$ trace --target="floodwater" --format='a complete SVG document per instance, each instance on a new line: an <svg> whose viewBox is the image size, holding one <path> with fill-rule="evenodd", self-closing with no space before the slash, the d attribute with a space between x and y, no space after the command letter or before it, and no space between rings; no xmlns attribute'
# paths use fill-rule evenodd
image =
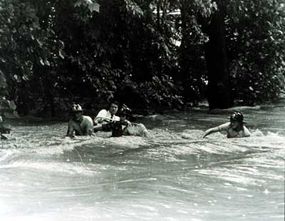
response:
<svg viewBox="0 0 285 221"><path fill-rule="evenodd" d="M203 108L187 112L178 112L161 115L153 115L140 119L150 130L150 138L132 136L115 138L107 138L108 134L100 133L93 137L83 137L74 139L64 138L67 123L11 123L13 130L7 141L1 140L0 146L0 220L7 221L15 220L20 221L87 221L98 220L102 221L165 220L206 221L204 220L284 221L285 109L284 101L278 104L247 109L243 109L247 126L252 131L252 136L248 138L227 139L224 134L215 133L202 140L203 131L228 120L229 113L210 115Z"/></svg>

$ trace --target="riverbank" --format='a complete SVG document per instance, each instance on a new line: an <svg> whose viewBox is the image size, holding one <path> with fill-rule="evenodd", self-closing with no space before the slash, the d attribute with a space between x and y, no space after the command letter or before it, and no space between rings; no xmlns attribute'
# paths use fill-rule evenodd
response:
<svg viewBox="0 0 285 221"><path fill-rule="evenodd" d="M274 107L283 107L285 103L285 96L276 101L271 103L265 103L260 105L252 106L236 106L226 109L217 109L209 110L208 103L205 101L200 103L196 106L187 106L186 104L184 109L177 109L163 108L165 109L160 108L159 111L157 108L139 109L133 109L133 115L132 119L134 122L143 118L156 119L160 120L160 116L178 113L187 113L191 114L191 112L200 112L210 114L210 115L214 114L229 114L234 111L263 110ZM70 115L69 111L66 110L61 112L54 117L48 115L44 116L37 114L23 115L19 115L16 111L12 112L5 112L4 117L6 123L11 124L9 123L16 124L30 124L37 123L35 124L44 123L42 124L48 123L47 124L55 122L68 122ZM84 114L94 118L101 109L85 109Z"/></svg>

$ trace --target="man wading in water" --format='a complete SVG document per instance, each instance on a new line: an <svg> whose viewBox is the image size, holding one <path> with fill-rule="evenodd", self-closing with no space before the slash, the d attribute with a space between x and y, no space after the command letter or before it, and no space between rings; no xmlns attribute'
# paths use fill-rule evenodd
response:
<svg viewBox="0 0 285 221"><path fill-rule="evenodd" d="M122 106L119 112L119 116L114 115L117 114L119 107L118 103L114 102L112 102L109 107L108 111L104 109L100 111L94 120L94 132L101 131L107 131L112 132L112 137L117 137L125 135L147 136L148 136L148 132L144 125L142 124L131 123L131 122L127 120L127 116L128 118L130 116L132 111L126 105L122 105Z"/></svg>
<svg viewBox="0 0 285 221"><path fill-rule="evenodd" d="M83 113L82 107L78 104L74 104L71 110L72 115L72 119L69 121L68 126L67 136L72 137L76 136L75 135L79 136L86 135L92 135L93 131L93 122L90 116L84 116Z"/></svg>
<svg viewBox="0 0 285 221"><path fill-rule="evenodd" d="M120 121L120 117L116 116L117 111L119 106L117 102L112 102L111 104L110 102L109 108L108 110L104 109L101 110L97 115L94 120L94 124L95 124L94 128L94 132L101 131L112 131L113 127L113 123L116 122Z"/></svg>
<svg viewBox="0 0 285 221"><path fill-rule="evenodd" d="M125 135L130 135L127 130L127 127L131 125L131 122L127 120L127 117L131 114L131 110L126 106L124 104L119 113L120 119L120 121L114 121L112 125L112 137L119 137Z"/></svg>
<svg viewBox="0 0 285 221"><path fill-rule="evenodd" d="M248 137L250 136L250 132L249 131L244 125L243 118L244 120L243 114L240 112L234 112L230 117L230 122L228 122L216 127L208 129L205 133L203 137L204 138L208 135L217 132L225 131L227 134L227 138L233 138Z"/></svg>

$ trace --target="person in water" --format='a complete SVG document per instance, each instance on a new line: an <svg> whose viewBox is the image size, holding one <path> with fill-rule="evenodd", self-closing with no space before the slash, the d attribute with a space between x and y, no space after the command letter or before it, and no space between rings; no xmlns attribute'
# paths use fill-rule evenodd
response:
<svg viewBox="0 0 285 221"><path fill-rule="evenodd" d="M11 129L4 126L4 122L2 117L0 114L0 139L7 140L8 138L2 134L9 134L11 130Z"/></svg>
<svg viewBox="0 0 285 221"><path fill-rule="evenodd" d="M248 129L244 126L244 122L243 120L244 118L242 113L240 112L234 112L230 117L230 122L228 122L216 127L208 129L205 133L203 137L204 138L210 134L217 132L225 131L227 134L227 138L232 138L249 137L250 135L250 133Z"/></svg>
<svg viewBox="0 0 285 221"><path fill-rule="evenodd" d="M101 110L94 119L94 132L101 131L112 131L113 123L113 122L117 122L120 121L120 117L115 115L118 112L119 106L117 102L112 102L111 104L110 102L109 108L108 110L104 109Z"/></svg>
<svg viewBox="0 0 285 221"><path fill-rule="evenodd" d="M128 120L128 118L130 118L132 114L132 110L125 105L122 105L122 107L119 112L120 120L121 121L118 121L114 122L112 132L112 136L115 137L123 136L128 135L143 136L147 137L149 136L149 132L148 131L144 125L140 123L133 123Z"/></svg>
<svg viewBox="0 0 285 221"><path fill-rule="evenodd" d="M68 125L67 136L72 137L76 136L75 135L79 136L88 135L92 135L93 131L93 127L94 125L91 117L83 115L83 111L82 107L78 104L74 104L72 107L71 111L72 117L69 122Z"/></svg>
<svg viewBox="0 0 285 221"><path fill-rule="evenodd" d="M110 106L109 111L103 110L99 112L94 121L99 123L93 127L95 132L100 131L111 131L112 133L112 137L119 137L124 135L128 135L147 136L148 132L144 125L142 124L131 123L128 119L131 115L132 110L129 108L124 104L123 104L118 113L118 104L116 103L111 103ZM117 116L116 117L117 111L119 116ZM113 116L110 115L113 114Z"/></svg>
<svg viewBox="0 0 285 221"><path fill-rule="evenodd" d="M127 129L131 124L131 122L127 120L127 117L130 115L131 111L127 106L123 105L120 111L119 116L120 117L120 121L113 121L112 124L112 137L119 137L125 135L129 135Z"/></svg>

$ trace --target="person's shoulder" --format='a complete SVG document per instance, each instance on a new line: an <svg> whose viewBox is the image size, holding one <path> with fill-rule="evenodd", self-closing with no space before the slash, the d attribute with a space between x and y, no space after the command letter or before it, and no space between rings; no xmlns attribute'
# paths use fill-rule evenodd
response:
<svg viewBox="0 0 285 221"><path fill-rule="evenodd" d="M99 113L102 112L102 113L105 112L109 112L105 109L101 109L99 112Z"/></svg>
<svg viewBox="0 0 285 221"><path fill-rule="evenodd" d="M105 109L101 109L98 114L101 114L99 115L103 114L107 114L108 112L109 111Z"/></svg>
<svg viewBox="0 0 285 221"><path fill-rule="evenodd" d="M83 116L84 119L87 119L90 120L88 119L92 120L92 118L90 116L84 115Z"/></svg>
<svg viewBox="0 0 285 221"><path fill-rule="evenodd" d="M74 121L71 117L71 120L70 118L68 122L71 123L69 122L74 122Z"/></svg>
<svg viewBox="0 0 285 221"><path fill-rule="evenodd" d="M72 119L71 118L68 122L69 126L70 125L77 123Z"/></svg>
<svg viewBox="0 0 285 221"><path fill-rule="evenodd" d="M104 116L108 114L108 111L105 109L101 109L98 113L96 117L100 117Z"/></svg>
<svg viewBox="0 0 285 221"><path fill-rule="evenodd" d="M218 126L219 130L224 130L229 128L230 126L230 122L225 122L227 123L224 123Z"/></svg>

